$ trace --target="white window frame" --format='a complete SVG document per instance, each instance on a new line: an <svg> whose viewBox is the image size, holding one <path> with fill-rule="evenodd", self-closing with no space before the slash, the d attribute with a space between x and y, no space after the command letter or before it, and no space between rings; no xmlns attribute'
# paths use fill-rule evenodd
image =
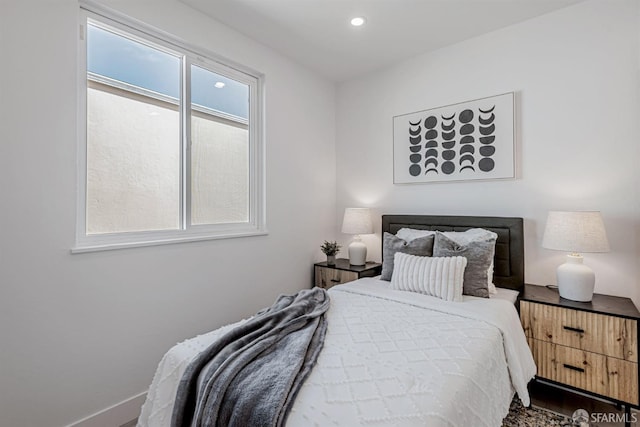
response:
<svg viewBox="0 0 640 427"><path fill-rule="evenodd" d="M173 36L94 3L82 1L80 5L80 31L78 47L79 68L78 77L78 147L76 244L70 251L76 253L166 244L193 241L264 235L268 233L266 228L264 139L264 75L234 62L221 58L215 54L182 41ZM180 107L181 158L180 223L178 230L172 230L86 234L87 208L87 66L86 27L88 21L110 30L121 31L143 43L183 57L181 75L182 81ZM191 225L191 202L190 198L191 176L190 166L191 120L190 79L190 71L193 64L248 85L250 94L249 111L249 222L202 225Z"/></svg>

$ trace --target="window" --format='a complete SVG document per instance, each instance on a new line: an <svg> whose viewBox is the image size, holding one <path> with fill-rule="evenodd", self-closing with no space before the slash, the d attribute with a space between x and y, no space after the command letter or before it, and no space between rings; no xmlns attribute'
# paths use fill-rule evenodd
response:
<svg viewBox="0 0 640 427"><path fill-rule="evenodd" d="M261 107L262 80L259 75L236 65L231 66L205 52L201 52L148 28L139 28L121 16L113 19L83 9L81 16L80 59L80 122L78 222L76 252L165 243L179 241L266 234L264 219L263 161Z"/></svg>

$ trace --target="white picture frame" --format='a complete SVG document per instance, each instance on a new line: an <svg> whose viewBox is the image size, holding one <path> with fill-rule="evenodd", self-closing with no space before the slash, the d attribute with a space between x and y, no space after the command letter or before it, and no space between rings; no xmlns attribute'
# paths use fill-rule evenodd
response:
<svg viewBox="0 0 640 427"><path fill-rule="evenodd" d="M394 184L423 183L474 180L515 179L515 144L514 91L503 94L396 116L393 117L393 154Z"/></svg>

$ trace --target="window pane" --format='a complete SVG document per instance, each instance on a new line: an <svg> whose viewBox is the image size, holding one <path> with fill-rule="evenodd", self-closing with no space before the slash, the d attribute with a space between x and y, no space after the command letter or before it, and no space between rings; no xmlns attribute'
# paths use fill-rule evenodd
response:
<svg viewBox="0 0 640 427"><path fill-rule="evenodd" d="M191 97L191 102L195 105L200 106L240 118L246 120L248 119L249 103L249 86L234 80L217 74L197 66L192 66L191 71L192 90Z"/></svg>
<svg viewBox="0 0 640 427"><path fill-rule="evenodd" d="M249 135L247 121L249 106L249 86L196 66L191 66L192 79L191 156L191 221L193 225L249 222Z"/></svg>
<svg viewBox="0 0 640 427"><path fill-rule="evenodd" d="M180 58L98 27L88 24L87 71L141 88L156 92L178 100L180 92Z"/></svg>
<svg viewBox="0 0 640 427"><path fill-rule="evenodd" d="M89 25L87 44L88 65L87 121L87 234L176 229L180 227L180 125L178 101L169 97L180 84L180 58L99 28Z"/></svg>

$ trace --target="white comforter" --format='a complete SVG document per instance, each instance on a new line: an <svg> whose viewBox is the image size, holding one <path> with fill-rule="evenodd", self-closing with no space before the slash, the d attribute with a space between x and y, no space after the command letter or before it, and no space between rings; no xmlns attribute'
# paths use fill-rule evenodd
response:
<svg viewBox="0 0 640 427"><path fill-rule="evenodd" d="M299 427L320 426L499 426L506 415L515 389L524 405L530 404L526 384L535 374L536 369L514 306L505 300L467 298L462 302L449 302L419 294L389 289L388 282L372 279L361 280L330 289L331 307L328 312L328 328L324 346L313 371L302 387L287 421L287 426ZM178 344L165 354L157 369L138 423L140 427L169 427L177 385L188 363L219 336L240 322Z"/></svg>

